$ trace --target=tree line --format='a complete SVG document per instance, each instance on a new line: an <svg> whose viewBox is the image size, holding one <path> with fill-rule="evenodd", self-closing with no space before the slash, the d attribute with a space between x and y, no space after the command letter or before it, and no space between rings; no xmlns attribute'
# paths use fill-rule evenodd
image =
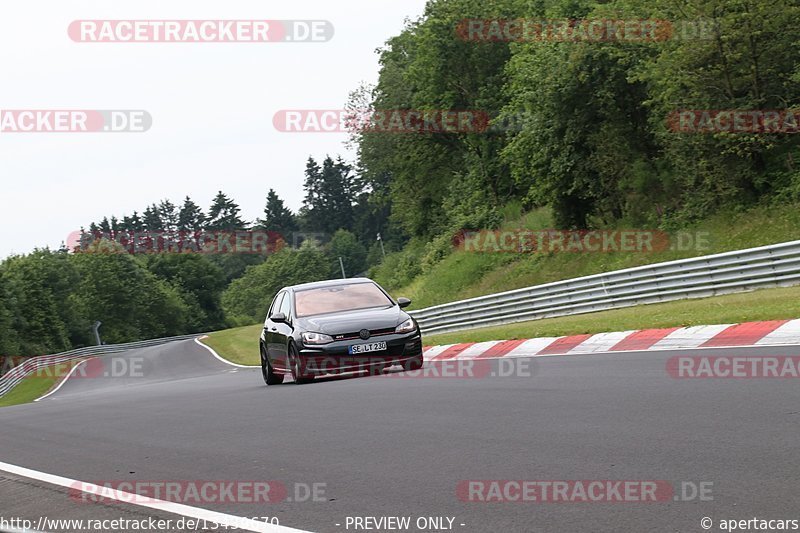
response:
<svg viewBox="0 0 800 533"><path fill-rule="evenodd" d="M797 200L800 196L800 170L795 162L799 136L790 134L678 133L669 127L669 117L679 110L792 110L800 105L800 28L793 22L800 13L800 4L792 0L647 0L612 0L605 2L582 0L430 0L421 18L411 22L380 51L380 73L377 85L354 90L349 107L377 110L477 110L493 117L492 124L512 123L514 128L490 127L484 132L396 135L365 130L354 133L361 177L374 192L373 201L388 210L394 232L428 241L457 229L476 229L497 224L501 207L514 200L528 208L551 206L557 227L581 229L626 224L635 227L676 227L709 215L722 208L752 205L759 202ZM466 21L515 20L531 21L643 21L671 22L673 34L650 40L579 40L492 38L470 41L459 34ZM702 27L694 33L679 30Z"/></svg>
<svg viewBox="0 0 800 533"><path fill-rule="evenodd" d="M365 128L351 132L357 158L352 164L336 157L307 161L304 173L304 202L295 214L272 189L267 194L263 216L245 221L235 200L220 192L205 211L187 196L180 207L165 199L131 215L111 216L90 223L86 232L106 235L134 231L233 231L245 229L325 235L322 243L294 242L270 255L224 254L83 254L43 250L6 259L0 266L0 347L3 353L42 353L90 343L89 326L100 319L108 342L212 329L262 320L272 293L285 284L340 276L339 256L348 275L379 269L391 289L405 284L452 251L451 236L458 231L492 228L501 223L504 205L520 205L526 210L548 206L558 229L588 229L620 226L676 229L720 210L800 200L800 172L795 161L800 136L776 133L684 133L671 129L669 117L682 110L793 110L800 105L800 28L796 23L800 7L794 0L651 0L540 0L430 0L421 18L411 21L379 51L380 72L376 85L354 88L346 108L385 114L386 110L472 110L490 117L490 127L480 131L394 133ZM671 21L676 28L702 22L705 34L639 40L465 39L462 32L467 20L556 20Z"/></svg>
<svg viewBox="0 0 800 533"><path fill-rule="evenodd" d="M0 262L0 354L31 355L57 352L93 344L92 325L99 319L102 341L109 343L215 330L262 320L273 293L288 284L341 276L342 267L349 277L364 273L370 264L380 259L363 244L372 228L364 215L365 190L347 163L327 157L320 166L312 157L308 160L304 184L306 196L299 212L294 214L272 188L268 191L262 216L250 222L243 218L237 201L220 191L205 211L187 195L180 207L166 199L126 216L111 215L90 223L81 233L89 236L72 249L63 246L58 250L40 249L25 255L12 256ZM187 232L239 232L252 230L272 232L283 237L282 246L265 253L151 253L131 254L114 240L122 235L140 232L152 234ZM364 229L360 235L346 229Z"/></svg>

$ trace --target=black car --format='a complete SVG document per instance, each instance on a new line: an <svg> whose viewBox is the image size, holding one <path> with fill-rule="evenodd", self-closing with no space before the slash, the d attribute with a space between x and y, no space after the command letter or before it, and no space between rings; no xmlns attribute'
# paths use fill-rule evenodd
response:
<svg viewBox="0 0 800 533"><path fill-rule="evenodd" d="M422 341L418 325L412 317L402 310L412 302L406 298L392 299L385 290L372 280L364 278L354 278L303 284L284 288L275 296L269 310L260 339L261 366L265 382L269 385L282 383L285 376L291 375L297 384L309 381L318 376L357 372L381 372L390 366L401 365L407 370L418 370L423 364Z"/></svg>

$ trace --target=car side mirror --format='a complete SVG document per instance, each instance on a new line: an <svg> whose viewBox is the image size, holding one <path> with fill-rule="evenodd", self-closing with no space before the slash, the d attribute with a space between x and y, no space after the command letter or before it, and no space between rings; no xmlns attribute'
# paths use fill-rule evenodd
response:
<svg viewBox="0 0 800 533"><path fill-rule="evenodd" d="M270 317L270 321L277 323L285 323L287 322L287 318L284 313L279 312L274 314Z"/></svg>
<svg viewBox="0 0 800 533"><path fill-rule="evenodd" d="M400 297L396 300L400 308L405 308L409 306L412 302L410 299L404 297Z"/></svg>

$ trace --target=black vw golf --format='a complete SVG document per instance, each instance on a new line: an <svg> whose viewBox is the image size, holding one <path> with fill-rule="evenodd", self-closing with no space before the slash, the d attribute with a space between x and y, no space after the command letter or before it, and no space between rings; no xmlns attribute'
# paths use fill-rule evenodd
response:
<svg viewBox="0 0 800 533"><path fill-rule="evenodd" d="M285 376L291 375L297 383L307 382L317 376L355 372L380 372L389 366L401 365L407 370L418 370L423 364L421 335L416 321L402 310L412 302L404 297L394 301L375 281L364 278L356 278L311 283L287 287L278 292L269 308L260 339L260 350L262 371L265 382L269 385L282 383Z"/></svg>

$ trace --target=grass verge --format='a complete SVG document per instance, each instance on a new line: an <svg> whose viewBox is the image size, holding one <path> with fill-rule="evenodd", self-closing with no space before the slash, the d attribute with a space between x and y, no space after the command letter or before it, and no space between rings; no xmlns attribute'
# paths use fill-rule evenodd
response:
<svg viewBox="0 0 800 533"><path fill-rule="evenodd" d="M800 287L765 289L756 291L704 298L644 305L620 309L530 321L513 324L428 336L424 338L425 345L433 345L571 335L633 330L649 328L683 327L697 325L735 323L765 320L792 319L800 317Z"/></svg>
<svg viewBox="0 0 800 533"><path fill-rule="evenodd" d="M77 361L69 365L59 364L46 367L39 370L32 375L27 377L11 390L0 398L0 407L4 407L32 402L36 399L44 395L48 392L69 373L73 365L79 363Z"/></svg>
<svg viewBox="0 0 800 533"><path fill-rule="evenodd" d="M245 365L260 365L259 348L258 340L262 329L262 324L257 324L253 325L241 327L210 333L209 336L201 341L216 351L220 356L233 363Z"/></svg>

